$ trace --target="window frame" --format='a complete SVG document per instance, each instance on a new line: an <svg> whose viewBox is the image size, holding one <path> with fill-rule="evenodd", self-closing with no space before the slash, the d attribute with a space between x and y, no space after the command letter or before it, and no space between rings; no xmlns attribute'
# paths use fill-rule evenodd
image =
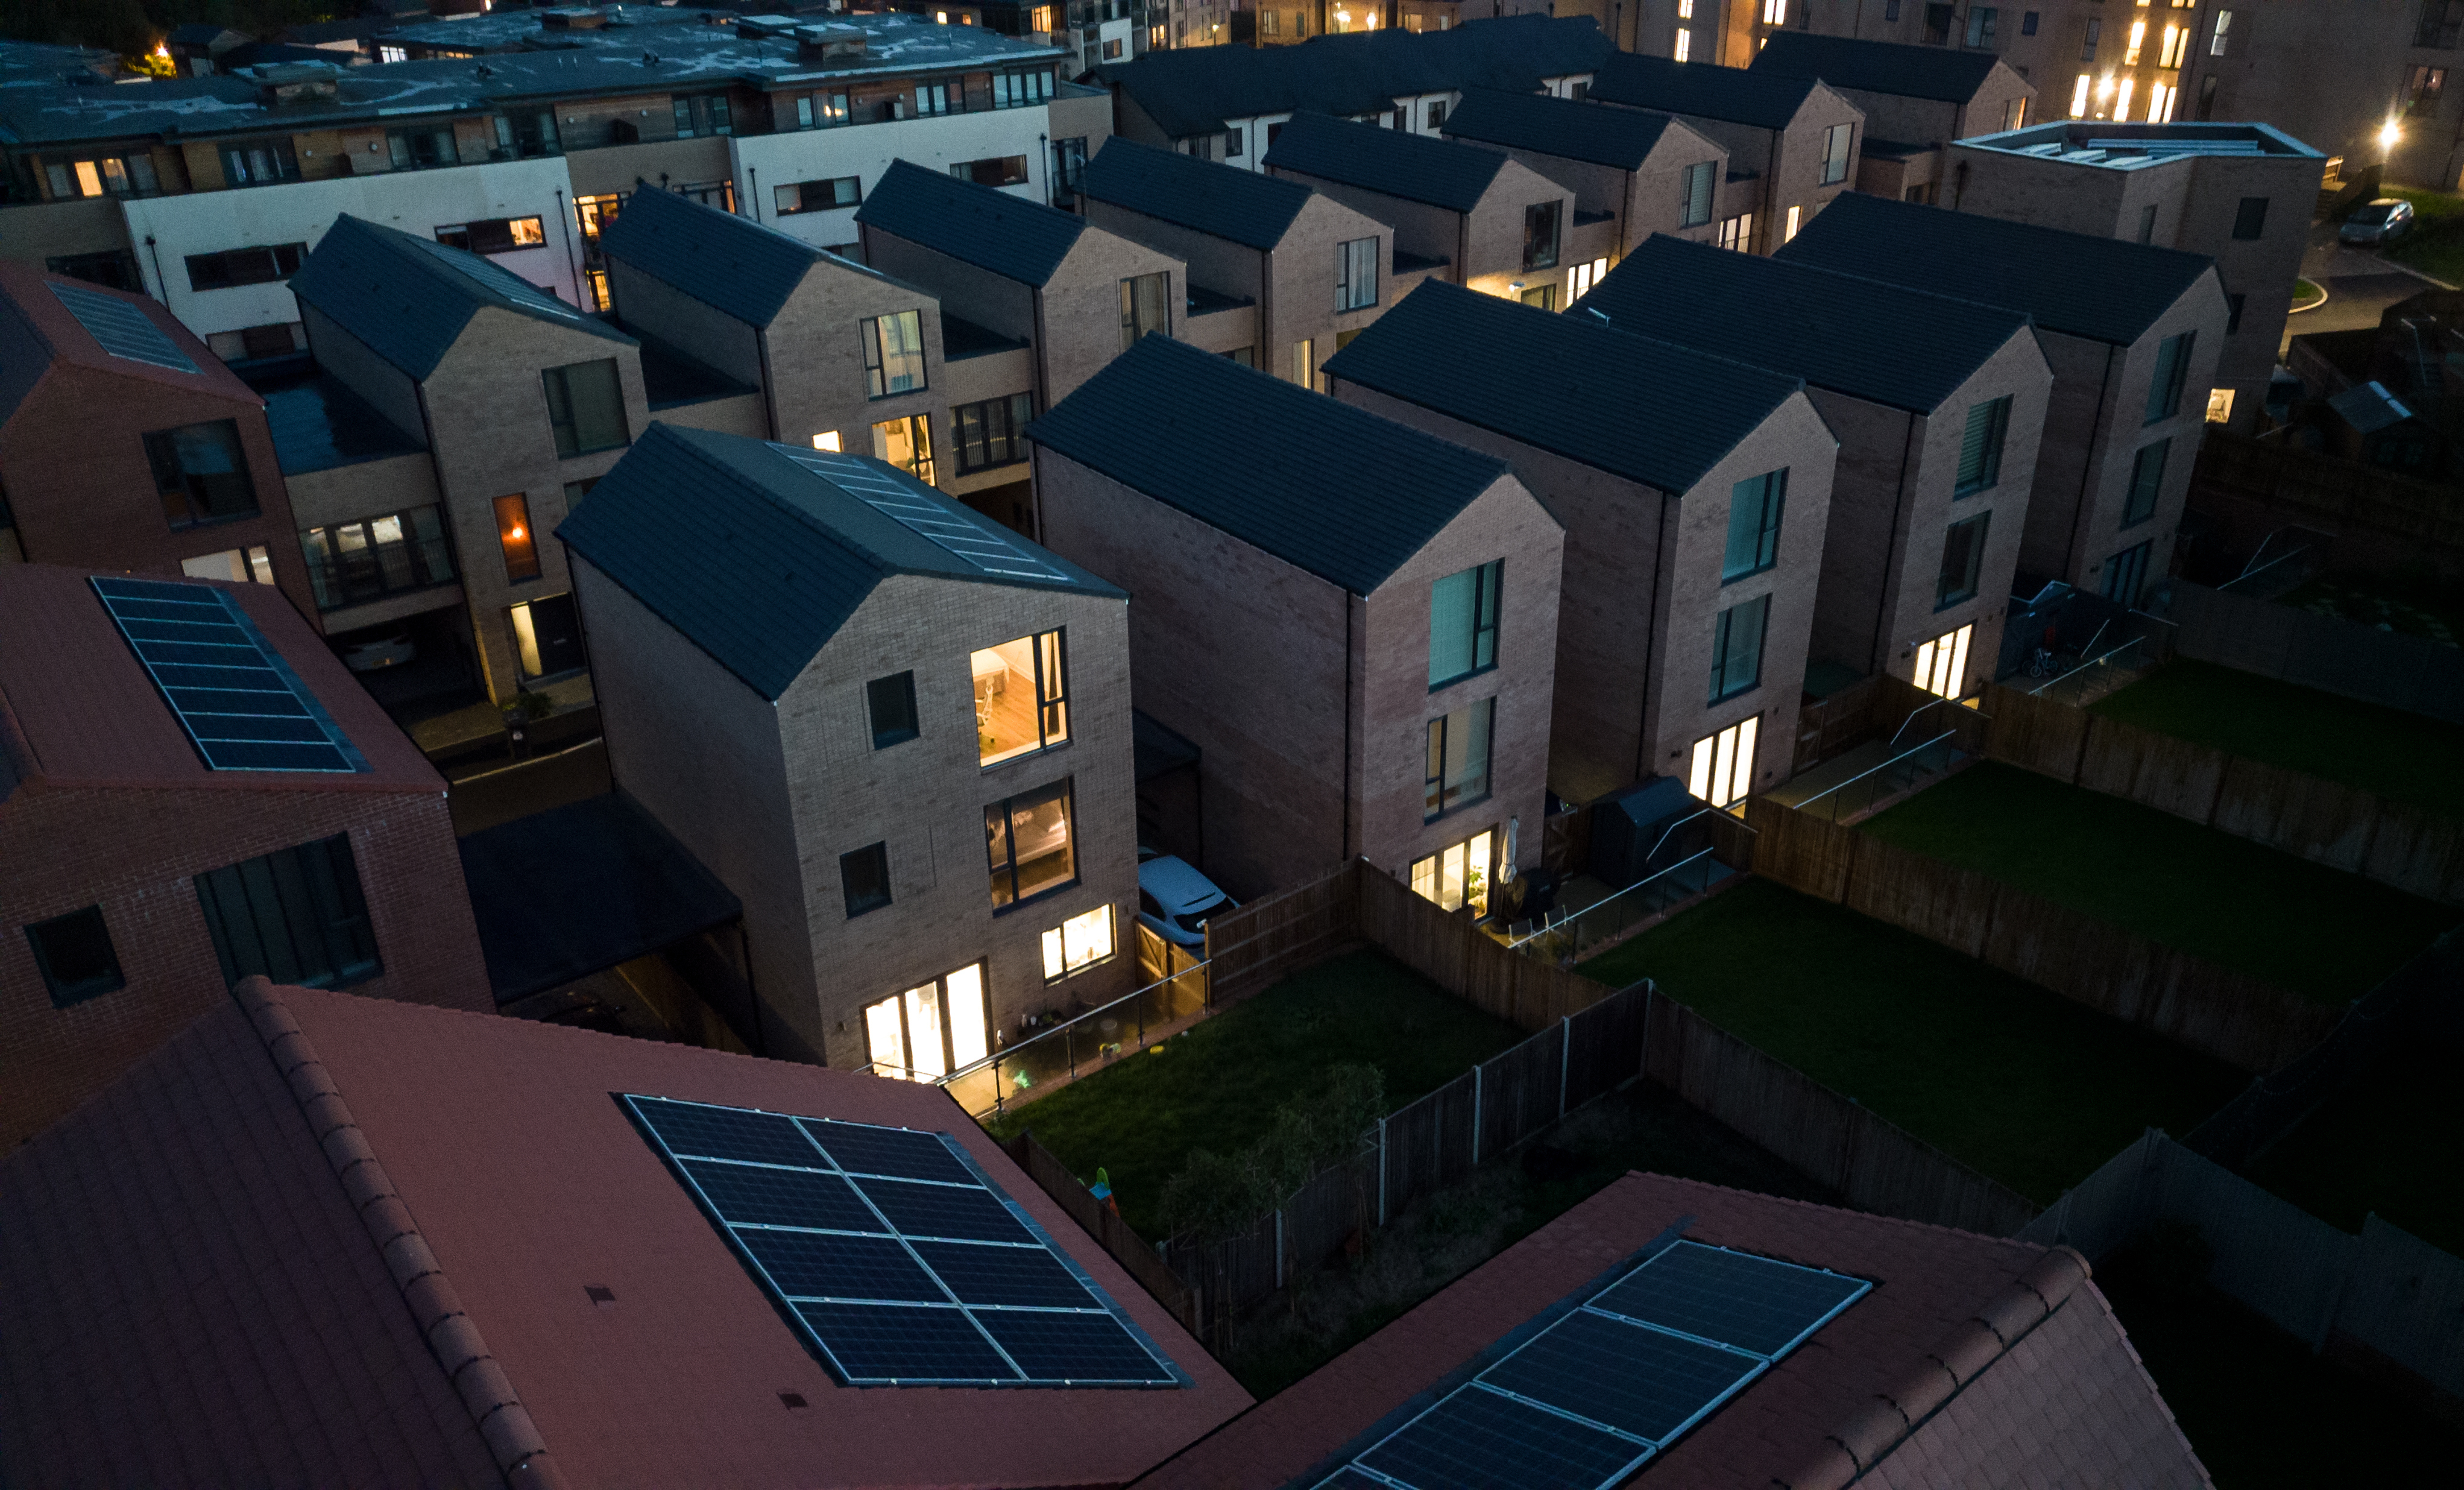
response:
<svg viewBox="0 0 2464 1490"><path fill-rule="evenodd" d="M1826 128L1821 168L1818 185L1823 186L1837 185L1847 180L1853 155L1853 123L1839 123Z"/></svg>
<svg viewBox="0 0 2464 1490"><path fill-rule="evenodd" d="M958 473L964 475L1026 462L1031 455L1023 431L1034 416L1033 392L1027 390L951 408Z"/></svg>
<svg viewBox="0 0 2464 1490"><path fill-rule="evenodd" d="M914 675L913 669L869 680L866 685L867 722L873 750L882 750L920 737L920 721L914 688ZM885 701L903 712L903 717L885 714Z"/></svg>
<svg viewBox="0 0 2464 1490"><path fill-rule="evenodd" d="M1038 743L1031 747L1021 747L990 760L983 757L980 728L979 732L979 764L981 770L990 770L1067 746L1073 739L1072 721L1074 712L1068 687L1069 667L1066 625L1004 639L988 647L970 650L970 658L980 652L997 652L998 647L1026 642L1033 664L1034 707L1038 728Z"/></svg>
<svg viewBox="0 0 2464 1490"><path fill-rule="evenodd" d="M819 179L775 186L773 191L773 215L783 216L858 207L862 205L862 179L859 175ZM814 189L826 189L828 200L818 200ZM787 205L789 193L793 193L794 206Z"/></svg>
<svg viewBox="0 0 2464 1490"><path fill-rule="evenodd" d="M262 504L236 419L221 419L144 432L141 436L169 529L183 531L261 517ZM191 431L222 430L233 469L228 472L191 471L185 464L179 436ZM231 491L246 496L246 510L214 511L207 499L205 482L219 478L228 479Z"/></svg>
<svg viewBox="0 0 2464 1490"><path fill-rule="evenodd" d="M861 319L859 324L867 381L867 402L930 391L929 359L918 308ZM913 358L913 386L891 388L891 347L881 335L884 322L899 323L903 337L912 324L913 345L899 347L895 353L903 371L909 359Z"/></svg>
<svg viewBox="0 0 2464 1490"><path fill-rule="evenodd" d="M1432 693L1494 670L1498 666L1502 594L1502 572L1503 557L1431 581L1431 624L1429 689ZM1466 669L1440 677L1437 670L1439 664L1438 638L1440 588L1469 575L1473 594L1466 614L1470 623L1466 655L1470 664ZM1482 661L1484 642L1486 648L1486 661Z"/></svg>
<svg viewBox="0 0 2464 1490"><path fill-rule="evenodd" d="M22 929L28 940L31 954L55 1009L63 1010L126 988L125 971L109 932L108 919L99 903L23 924ZM66 978L55 965L55 948L46 939L53 933L68 934L90 925L91 932L99 938L105 968L76 979Z"/></svg>
<svg viewBox="0 0 2464 1490"><path fill-rule="evenodd" d="M891 905L893 901L888 860L886 840L876 842L839 855L840 875L846 919L850 921ZM859 894L858 871L869 884Z"/></svg>
<svg viewBox="0 0 2464 1490"><path fill-rule="evenodd" d="M209 254L186 256L184 261L192 293L287 281L298 269L308 248L304 242L252 245ZM232 272L234 260L253 258L263 255L263 267L272 272L261 275L252 273L258 266L250 263L251 274L245 278ZM205 279L200 278L201 265L208 272Z"/></svg>
<svg viewBox="0 0 2464 1490"><path fill-rule="evenodd" d="M1528 204L1525 209L1522 268L1525 273L1555 268L1563 255L1564 203L1560 198L1544 202ZM1545 244L1540 231L1545 224Z"/></svg>
<svg viewBox="0 0 2464 1490"><path fill-rule="evenodd" d="M2189 364L2195 345L2195 330L2187 330L2165 339L2160 345L2145 405L2143 428L2160 423L2178 415L2183 393L2188 385Z"/></svg>
<svg viewBox="0 0 2464 1490"><path fill-rule="evenodd" d="M517 492L494 499L492 504L501 554L505 565L509 585L539 580L543 571L534 526L531 523L526 493Z"/></svg>
<svg viewBox="0 0 2464 1490"><path fill-rule="evenodd" d="M1762 665L1767 644L1771 595L1767 592L1741 600L1720 611L1712 619L1713 638L1706 704L1716 704L1757 690L1762 683ZM1746 680L1722 687L1723 676L1733 673L1739 653L1739 624L1749 610L1752 613L1751 674Z"/></svg>
<svg viewBox="0 0 2464 1490"><path fill-rule="evenodd" d="M1998 485L2013 396L2006 394L1994 399L1979 401L1969 407L1963 432L1961 456L1954 477L1953 500L1958 500L1989 491ZM1980 452L1980 465L1972 477L1969 467L1969 445L1977 436L1980 414L1987 422Z"/></svg>
<svg viewBox="0 0 2464 1490"><path fill-rule="evenodd" d="M228 987L259 973L277 983L326 989L349 988L382 976L385 969L349 833L345 833L291 846L193 876L193 884ZM292 970L286 973L267 953L266 935L277 922L289 945ZM321 970L310 971L301 943L313 933L327 962ZM289 899L294 890L306 898L305 914L315 919L304 928L293 921L303 908ZM253 939L253 947L236 945L235 931ZM262 903L260 895L271 895L273 904Z"/></svg>
<svg viewBox="0 0 2464 1490"><path fill-rule="evenodd" d="M473 220L460 224L436 226L432 231L436 242L482 256L493 257L498 255L545 249L544 218L537 214L520 216ZM524 241L520 232L523 224L528 224L537 241Z"/></svg>
<svg viewBox="0 0 2464 1490"><path fill-rule="evenodd" d="M2151 520L2161 502L2164 480L2169 462L2170 435L2139 447L2134 452L2123 516L2120 528L2125 530Z"/></svg>
<svg viewBox="0 0 2464 1490"><path fill-rule="evenodd" d="M314 598L320 613L458 582L460 575L441 505L431 503L300 529L298 535ZM385 544L375 537L376 524L392 522L401 536ZM362 540L356 549L346 550L342 536L347 529L361 529ZM396 550L408 582L397 586L391 580ZM379 588L363 593L360 579L372 576ZM419 514L429 515L424 532Z"/></svg>
<svg viewBox="0 0 2464 1490"><path fill-rule="evenodd" d="M1016 792L986 805L988 881L995 916L1005 915L1082 883L1083 875L1074 805L1074 777L1068 776L1031 790ZM1016 826L1022 803L1030 811L1050 800L1060 801L1064 827L1063 842L1069 856L1069 877L1024 895L1020 894ZM1002 825L999 842L1003 857L994 857L993 820L998 810ZM1002 900L1000 880L1006 876L1008 898Z"/></svg>
<svg viewBox="0 0 2464 1490"><path fill-rule="evenodd" d="M2260 241L2264 235L2271 198L2264 196L2243 196L2238 201L2231 237L2235 241Z"/></svg>
<svg viewBox="0 0 2464 1490"><path fill-rule="evenodd" d="M1170 269L1119 278L1121 350L1125 352L1145 336L1152 334L1172 335ZM1147 316L1152 309L1160 318L1150 324Z"/></svg>
<svg viewBox="0 0 2464 1490"><path fill-rule="evenodd" d="M1425 722L1423 824L1435 823L1455 812L1487 802L1495 791L1494 759L1496 695L1471 701ZM1458 719L1465 732L1477 734L1480 745L1477 794L1466 793L1465 784L1473 775L1468 753L1461 775L1448 777Z"/></svg>
<svg viewBox="0 0 2464 1490"><path fill-rule="evenodd" d="M1379 299L1378 255L1379 237L1372 236L1343 241L1335 245L1335 312L1340 313L1375 308Z"/></svg>
<svg viewBox="0 0 2464 1490"><path fill-rule="evenodd" d="M1946 528L1942 556L1937 569L1936 612L1974 600L1980 591L1985 547L1991 533L1990 523L1993 513L1988 509L1952 523ZM1965 569L1954 580L1952 559L1955 542L1965 545L1960 550Z"/></svg>
<svg viewBox="0 0 2464 1490"><path fill-rule="evenodd" d="M1119 918L1112 903L1108 901L1090 909L1064 919L1061 924L1041 933L1039 940L1043 960L1045 985L1048 988L1111 962L1120 955ZM1103 918L1106 951L1072 964L1068 962L1069 927L1099 916Z"/></svg>
<svg viewBox="0 0 2464 1490"><path fill-rule="evenodd" d="M540 378L558 459L573 459L629 446L631 442L629 413L626 406L622 373L617 359L611 357L540 368ZM608 389L612 391L615 439L602 443L583 446L580 411L572 395L575 369L605 367ZM560 404L563 410L563 418L559 418Z"/></svg>
<svg viewBox="0 0 2464 1490"><path fill-rule="evenodd" d="M1784 517L1789 467L1783 467L1733 483L1723 558L1721 585L1726 586L1764 573L1776 567L1778 543ZM1751 501L1755 508L1749 567L1736 568L1741 503ZM1749 497L1749 488L1758 488Z"/></svg>
<svg viewBox="0 0 2464 1490"><path fill-rule="evenodd" d="M1709 225L1716 212L1716 171L1717 160L1689 165L1681 170L1681 228L1692 228Z"/></svg>

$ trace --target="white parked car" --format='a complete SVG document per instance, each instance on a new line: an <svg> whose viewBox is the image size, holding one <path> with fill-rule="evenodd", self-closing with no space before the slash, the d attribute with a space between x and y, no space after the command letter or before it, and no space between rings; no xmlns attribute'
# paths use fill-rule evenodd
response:
<svg viewBox="0 0 2464 1490"><path fill-rule="evenodd" d="M1203 949L1206 920L1219 911L1235 908L1238 904L1196 869L1176 856L1165 856L1146 858L1138 866L1140 910L1137 921L1166 939L1183 946Z"/></svg>
<svg viewBox="0 0 2464 1490"><path fill-rule="evenodd" d="M407 664L417 656L415 642L407 633L373 637L344 646L341 655L347 668L354 672L370 672Z"/></svg>

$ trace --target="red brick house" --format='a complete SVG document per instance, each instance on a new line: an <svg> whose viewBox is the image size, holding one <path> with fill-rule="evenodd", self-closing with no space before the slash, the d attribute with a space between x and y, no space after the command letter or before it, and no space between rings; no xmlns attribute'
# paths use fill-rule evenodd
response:
<svg viewBox="0 0 2464 1490"><path fill-rule="evenodd" d="M290 505L261 400L158 302L13 263L0 263L0 563L17 560L259 582L276 586L304 611L313 608Z"/></svg>
<svg viewBox="0 0 2464 1490"><path fill-rule="evenodd" d="M440 778L274 589L248 584L147 580L32 564L0 567L0 1147L14 1146L99 1091L205 1012L226 1005L229 988L250 973L270 973L376 996L494 1012Z"/></svg>

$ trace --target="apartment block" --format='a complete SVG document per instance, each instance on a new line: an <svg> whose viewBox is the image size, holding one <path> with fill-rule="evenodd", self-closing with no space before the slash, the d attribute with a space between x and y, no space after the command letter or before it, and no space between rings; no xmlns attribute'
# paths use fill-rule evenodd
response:
<svg viewBox="0 0 2464 1490"><path fill-rule="evenodd" d="M1209 349L1222 351L1238 345L1238 323L1201 330L1180 260L1089 223L1087 218L900 161L857 213L867 263L937 296L944 317L957 317L1024 354L1035 410L1049 409L1138 339L1150 333L1228 343Z"/></svg>
<svg viewBox="0 0 2464 1490"><path fill-rule="evenodd" d="M155 301L11 263L0 263L0 367L8 369L0 399L0 563L26 561L268 583L306 610L310 592L262 400Z"/></svg>
<svg viewBox="0 0 2464 1490"><path fill-rule="evenodd" d="M10 1149L105 1087L201 1015L228 1006L231 988L253 974L479 1012L494 1012L439 777L273 587L36 564L0 566L0 1149Z"/></svg>
<svg viewBox="0 0 2464 1490"><path fill-rule="evenodd" d="M1313 112L1434 136L1470 86L1579 99L1613 50L1592 17L1525 14L1492 18L1427 32L1390 28L1307 46L1276 46L1277 35L1261 33L1259 48L1229 47L1158 52L1103 69L1103 79L1114 94L1117 131L1128 138L1256 171L1287 122L1297 113ZM1260 8L1259 25L1269 15L1307 14L1307 8L1293 11Z"/></svg>
<svg viewBox="0 0 2464 1490"><path fill-rule="evenodd" d="M1549 788L1565 803L1589 804L1640 779L1675 775L1697 795L1725 808L1785 779L1791 767L1839 443L1797 378L1621 330L1579 312L1554 316L1443 284L1419 289L1329 365L1336 398L1504 461L1566 529L1564 573L1556 614L1555 688L1549 742Z"/></svg>
<svg viewBox="0 0 2464 1490"><path fill-rule="evenodd" d="M1443 126L1447 138L1506 149L1516 161L1573 192L1573 221L1580 227L1606 220L1608 257L1612 262L1658 232L1707 242L1720 231L1728 156L1723 145L1670 116L1539 95L1518 95L1484 90L1469 90ZM1570 287L1570 300L1580 296L1597 277L1588 259Z"/></svg>
<svg viewBox="0 0 2464 1490"><path fill-rule="evenodd" d="M1322 115L1296 114L1265 160L1270 173L1299 182L1396 227L1396 246L1409 266L1485 293L1510 296L1548 310L1562 307L1604 269L1614 243L1614 222L1605 216L1577 214L1573 191L1497 149L1441 138L1432 139Z"/></svg>
<svg viewBox="0 0 2464 1490"><path fill-rule="evenodd" d="M1446 909L1481 908L1505 866L1539 863L1564 530L1504 462L1306 391L1293 384L1157 337L1135 346L1032 429L1045 530L1053 546L1131 592L1130 638L1139 710L1199 747L1206 872L1235 897L1247 900L1358 856L1409 881Z"/></svg>
<svg viewBox="0 0 2464 1490"><path fill-rule="evenodd" d="M771 1054L929 1079L979 1061L1009 1042L1026 1015L1117 996L1134 987L1135 839L1127 597L1106 582L998 527L894 467L861 456L657 425L557 532L568 550L590 632L612 778L741 901L752 983Z"/></svg>
<svg viewBox="0 0 2464 1490"><path fill-rule="evenodd" d="M1852 189L1865 117L1854 103L1822 80L1680 63L1658 57L1620 53L1603 63L1587 96L1601 102L1674 115L1727 149L1727 193L1715 238L1720 247L1771 254L1841 192Z"/></svg>
<svg viewBox="0 0 2464 1490"><path fill-rule="evenodd" d="M2182 250L2213 260L2230 308L2214 386L2226 390L2211 411L2217 422L2243 433L2255 430L2280 347L2325 165L2320 152L2267 124L2135 124L2072 122L1958 142L1949 149L1950 195L1947 204L1961 211Z"/></svg>
<svg viewBox="0 0 2464 1490"><path fill-rule="evenodd" d="M2020 589L2054 579L2136 607L2167 572L2204 419L2226 392L2212 382L2230 311L2211 260L2180 251L1859 195L1837 203L1781 258L1930 291L1955 284L1963 298L2026 315L2054 374L2019 553Z"/></svg>
<svg viewBox="0 0 2464 1490"><path fill-rule="evenodd" d="M1859 145L1857 190L1924 204L1937 199L1946 171L1943 154L1953 140L2017 129L2035 118L2036 88L1992 53L1863 40L1791 31L1773 33L1751 59L1749 72L1822 79L1864 113L1865 134Z"/></svg>
<svg viewBox="0 0 2464 1490"><path fill-rule="evenodd" d="M1238 362L1284 376L1306 379L1342 341L1358 332L1419 281L1440 269L1396 252L1396 228L1297 180L1235 168L1118 137L1091 163L1086 179L1085 211L1090 223L1177 257L1187 264L1191 305L1222 306L1207 318L1233 317L1247 334L1211 335L1204 344Z"/></svg>

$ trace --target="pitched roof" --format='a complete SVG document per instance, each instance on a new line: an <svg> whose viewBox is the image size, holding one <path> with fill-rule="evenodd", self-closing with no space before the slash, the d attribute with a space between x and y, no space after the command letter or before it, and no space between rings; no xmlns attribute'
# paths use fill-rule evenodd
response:
<svg viewBox="0 0 2464 1490"><path fill-rule="evenodd" d="M396 367L418 380L431 373L476 313L491 307L630 345L633 340L483 256L344 213L338 216L289 283L289 288Z"/></svg>
<svg viewBox="0 0 2464 1490"><path fill-rule="evenodd" d="M1047 282L1087 227L1086 219L1011 193L932 170L901 159L892 162L857 211L855 220L1020 282L1038 286Z"/></svg>
<svg viewBox="0 0 2464 1490"><path fill-rule="evenodd" d="M1247 1394L940 1089L813 1066L252 981L103 1095L0 1162L0 1425L11 1475L37 1483L480 1485L725 1484L746 1487L1118 1484L1248 1405ZM1053 1390L842 1386L806 1348L611 1093L633 1093L943 1133L1195 1382L1185 1389Z"/></svg>
<svg viewBox="0 0 2464 1490"><path fill-rule="evenodd" d="M763 697L776 701L883 579L901 574L1119 596L1115 588L989 522L903 472L869 457L800 450L749 437L654 423L556 531L567 545ZM1006 572L989 570L874 505L875 500L899 503L978 549L1001 551Z"/></svg>
<svg viewBox="0 0 2464 1490"><path fill-rule="evenodd" d="M0 425L5 423L55 361L192 394L203 392L253 406L258 396L210 352L206 344L159 302L146 296L117 291L63 276L49 274L22 261L0 261ZM192 366L186 369L115 353L99 340L94 327L53 289L56 286L79 303L106 300L146 320Z"/></svg>
<svg viewBox="0 0 2464 1490"><path fill-rule="evenodd" d="M1913 412L1929 413L2028 325L2021 313L1848 275L1792 260L1777 260L1656 234L1636 248L1569 314L1600 313L1616 327L1707 350L1735 354L1821 387Z"/></svg>
<svg viewBox="0 0 2464 1490"><path fill-rule="evenodd" d="M1832 36L1787 30L1772 32L1746 71L1821 80L1835 87L1964 104L1973 98L1999 60L1993 53Z"/></svg>
<svg viewBox="0 0 2464 1490"><path fill-rule="evenodd" d="M1082 189L1091 198L1260 250L1273 250L1313 194L1305 185L1113 136L1086 167Z"/></svg>
<svg viewBox="0 0 2464 1490"><path fill-rule="evenodd" d="M1592 73L1613 50L1591 16L1524 15L1473 21L1441 32L1415 33L1388 30L1316 37L1301 44L1263 48L1213 47L1158 51L1102 70L1103 76L1175 139L1221 131L1227 121L1307 110L1343 116L1391 110L1398 99L1483 85L1515 93L1538 92L1545 79Z"/></svg>
<svg viewBox="0 0 2464 1490"><path fill-rule="evenodd" d="M1296 113L1264 160L1266 167L1290 170L1461 212L1474 209L1509 157L1500 150L1312 113Z"/></svg>
<svg viewBox="0 0 2464 1490"><path fill-rule="evenodd" d="M1593 100L1777 130L1787 128L1815 84L1816 79L1701 63L1684 63L1638 54L1618 53L1602 63L1588 94Z"/></svg>
<svg viewBox="0 0 2464 1490"><path fill-rule="evenodd" d="M1580 314L1558 315L1435 280L1417 288L1325 365L1327 373L1667 492L1684 493L1802 388L1800 380L1664 342L1618 331ZM1477 358L1460 354L1472 345L1483 349Z"/></svg>
<svg viewBox="0 0 2464 1490"><path fill-rule="evenodd" d="M1871 1279L1878 1285L1665 1450L1652 1456L1636 1483L1661 1490L1848 1484L1948 1485L2025 1483L2057 1464L2063 1482L2179 1490L2208 1486L2208 1478L2075 1253L1651 1174L1629 1173L1307 1377L1136 1480L1138 1490L1241 1484L1315 1483L1340 1451L1679 1224L1691 1239Z"/></svg>
<svg viewBox="0 0 2464 1490"><path fill-rule="evenodd" d="M1369 595L1508 470L1504 463L1165 337L1150 335L1028 427L1035 442L1356 594Z"/></svg>
<svg viewBox="0 0 2464 1490"><path fill-rule="evenodd" d="M638 190L628 198L622 212L602 232L604 251L736 320L757 326L767 325L818 262L847 262L766 225L669 191Z"/></svg>
<svg viewBox="0 0 2464 1490"><path fill-rule="evenodd" d="M1631 170L1639 167L1672 121L1671 115L1638 109L1618 108L1539 94L1512 94L1487 89L1465 90L1461 104L1447 115L1442 126L1444 135Z"/></svg>
<svg viewBox="0 0 2464 1490"><path fill-rule="evenodd" d="M2213 270L2207 256L1851 192L1837 198L1776 253L1777 261L1824 267L1898 284L1921 287L1957 286L1963 297L2020 311L2047 330L2127 346Z"/></svg>

